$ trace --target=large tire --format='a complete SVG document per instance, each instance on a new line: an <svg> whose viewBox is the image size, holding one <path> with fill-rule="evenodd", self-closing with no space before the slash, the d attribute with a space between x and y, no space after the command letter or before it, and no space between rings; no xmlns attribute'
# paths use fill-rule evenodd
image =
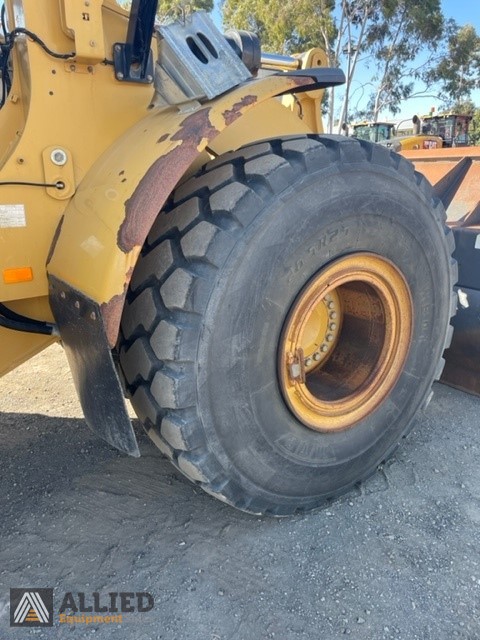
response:
<svg viewBox="0 0 480 640"><path fill-rule="evenodd" d="M215 496L244 511L281 515L311 510L366 478L390 455L408 431L414 415L430 399L432 382L439 377L443 365L442 354L452 335L449 320L455 309L453 287L456 277L452 234L445 226L445 213L426 180L405 159L379 146L335 136L311 136L258 143L212 161L195 176L178 187L166 209L160 213L133 274L123 317L119 350L121 368L133 406L152 439L185 475ZM283 348L288 351L289 333L303 322L309 287L327 272L322 291L343 272L337 266L364 258L393 275L382 296L383 276L360 269L358 279L336 289L345 322L324 366L318 397L326 405L325 424L321 412L310 422L298 394L288 395L302 366L305 382L306 360L295 369L285 369ZM336 401L358 399L355 411L330 412ZM387 358L386 335L395 337ZM341 349L349 330L349 348ZM321 314L327 302L320 300Z"/></svg>

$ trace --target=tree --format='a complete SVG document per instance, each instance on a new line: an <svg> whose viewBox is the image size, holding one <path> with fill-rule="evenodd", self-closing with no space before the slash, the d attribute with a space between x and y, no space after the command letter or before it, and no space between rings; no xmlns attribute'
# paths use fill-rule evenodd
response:
<svg viewBox="0 0 480 640"><path fill-rule="evenodd" d="M480 38L477 34L475 28L471 25L458 26L454 21L449 21L446 47L441 60L433 70L432 77L440 86L445 97L454 100L469 98L472 90L480 86L479 76L480 72Z"/></svg>
<svg viewBox="0 0 480 640"><path fill-rule="evenodd" d="M287 0L283 3L279 0L226 0L224 8L224 18L227 24L256 31L268 48L286 53L315 45L325 49L330 66L342 66L346 73L346 81L338 121L338 131L348 118L352 84L360 62L367 60L375 70L372 79L373 91L369 107L370 117L376 121L381 110L387 108L394 113L398 110L401 100L413 94L414 80L421 77L433 65L433 57L442 36L444 22L439 0L350 0L306 2L302 0ZM329 94L328 130L332 132L335 107L335 90L331 88ZM415 65L418 54L427 48L429 54L428 58Z"/></svg>
<svg viewBox="0 0 480 640"><path fill-rule="evenodd" d="M470 122L469 135L471 144L478 145L480 142L480 109L475 109L471 123Z"/></svg>
<svg viewBox="0 0 480 640"><path fill-rule="evenodd" d="M187 10L189 11L193 9L202 10L209 12L213 10L214 0L194 0L193 2L189 2L186 0L160 0L157 13L158 20L163 23L183 10ZM119 5L125 8L129 9L131 5L131 0L116 0Z"/></svg>
<svg viewBox="0 0 480 640"><path fill-rule="evenodd" d="M400 110L400 104L403 100L413 96L416 81L424 80L424 89L414 95L424 95L429 92L431 81L425 82L436 59L436 52L442 39L444 28L444 20L440 5L440 0L380 0L377 5L377 10L373 12L371 22L367 30L365 49L371 56L371 64L376 68L372 80L374 87L368 107L372 119L376 121L381 111L387 109L394 114Z"/></svg>
<svg viewBox="0 0 480 640"><path fill-rule="evenodd" d="M223 6L223 17L225 26L253 31L259 36L264 50L284 54L290 54L321 45L329 56L334 33L333 21L331 15L335 3L334 0L318 0L315 4L304 0L226 0Z"/></svg>

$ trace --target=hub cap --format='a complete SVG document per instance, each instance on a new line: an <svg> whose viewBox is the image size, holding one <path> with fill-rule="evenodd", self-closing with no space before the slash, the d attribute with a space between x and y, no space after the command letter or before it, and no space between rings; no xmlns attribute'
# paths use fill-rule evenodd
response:
<svg viewBox="0 0 480 640"><path fill-rule="evenodd" d="M279 376L282 393L290 409L305 426L318 431L335 431L351 427L374 411L390 392L401 374L410 346L413 321L413 310L409 288L402 274L391 262L374 254L356 253L337 260L318 273L296 298L286 322L279 348Z"/></svg>

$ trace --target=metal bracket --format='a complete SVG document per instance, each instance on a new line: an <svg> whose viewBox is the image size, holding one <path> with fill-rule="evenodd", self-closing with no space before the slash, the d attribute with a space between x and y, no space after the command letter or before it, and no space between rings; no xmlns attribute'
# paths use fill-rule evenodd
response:
<svg viewBox="0 0 480 640"><path fill-rule="evenodd" d="M113 51L113 59L116 79L123 82L128 82L148 84L152 84L154 76L154 67L152 50L150 50L148 58L145 67L137 62L132 62L133 58L131 46L127 43L115 43Z"/></svg>
<svg viewBox="0 0 480 640"><path fill-rule="evenodd" d="M126 41L125 43L116 43L113 48L113 55L115 74L118 81L149 84L153 83L154 72L153 55L151 49L151 42L153 37L156 12L158 5L158 0L133 0L131 8Z"/></svg>

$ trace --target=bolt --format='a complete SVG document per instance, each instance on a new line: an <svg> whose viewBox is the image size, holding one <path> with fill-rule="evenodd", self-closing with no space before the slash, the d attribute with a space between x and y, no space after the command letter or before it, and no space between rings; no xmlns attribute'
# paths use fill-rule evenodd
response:
<svg viewBox="0 0 480 640"><path fill-rule="evenodd" d="M91 312L90 317L93 320L97 319L96 318L96 314L95 312Z"/></svg>
<svg viewBox="0 0 480 640"><path fill-rule="evenodd" d="M125 75L121 72L118 72L116 75L117 79L119 80L123 80L124 76Z"/></svg>
<svg viewBox="0 0 480 640"><path fill-rule="evenodd" d="M329 333L329 334L326 335L326 339L328 343L329 342L333 341L333 335Z"/></svg>
<svg viewBox="0 0 480 640"><path fill-rule="evenodd" d="M322 344L321 349L320 347L321 352L325 353L328 349L328 346L326 344Z"/></svg>
<svg viewBox="0 0 480 640"><path fill-rule="evenodd" d="M75 301L74 305L75 307L75 308L79 309L80 307L80 303L79 301Z"/></svg>
<svg viewBox="0 0 480 640"><path fill-rule="evenodd" d="M147 83L152 83L153 81L153 77L151 75L147 75L146 78Z"/></svg>
<svg viewBox="0 0 480 640"><path fill-rule="evenodd" d="M319 352L315 352L313 355L313 359L316 361L319 361L321 357L320 353Z"/></svg>
<svg viewBox="0 0 480 640"><path fill-rule="evenodd" d="M51 160L55 165L60 166L64 166L67 162L67 155L65 151L63 149L57 148L58 149L54 149L51 153Z"/></svg>
<svg viewBox="0 0 480 640"><path fill-rule="evenodd" d="M305 366L309 367L312 363L312 359L313 358L310 357L306 358L305 362Z"/></svg>
<svg viewBox="0 0 480 640"><path fill-rule="evenodd" d="M299 364L297 363L291 363L289 366L289 371L290 377L294 380L300 377L301 375L301 368Z"/></svg>
<svg viewBox="0 0 480 640"><path fill-rule="evenodd" d="M67 298L66 297L65 291L64 293L63 290L60 294L60 297L63 299Z"/></svg>
<svg viewBox="0 0 480 640"><path fill-rule="evenodd" d="M89 43L89 44L93 49L96 45L96 41L92 40Z"/></svg>
<svg viewBox="0 0 480 640"><path fill-rule="evenodd" d="M70 71L74 72L76 70L76 66L73 64L71 64L70 67Z"/></svg>
<svg viewBox="0 0 480 640"><path fill-rule="evenodd" d="M331 300L332 298L330 294L327 294L325 297L325 299L327 302Z"/></svg>
<svg viewBox="0 0 480 640"><path fill-rule="evenodd" d="M121 46L118 44L117 43L114 47L115 52L119 53L121 50Z"/></svg>
<svg viewBox="0 0 480 640"><path fill-rule="evenodd" d="M333 309L335 306L334 302L332 301L328 302L328 305L327 305L329 309Z"/></svg>
<svg viewBox="0 0 480 640"><path fill-rule="evenodd" d="M330 323L329 327L331 331L335 331L337 327L336 323L335 322L331 322L333 323Z"/></svg>
<svg viewBox="0 0 480 640"><path fill-rule="evenodd" d="M89 73L93 73L93 66L89 65L87 68L87 70Z"/></svg>
<svg viewBox="0 0 480 640"><path fill-rule="evenodd" d="M335 313L334 311L329 314L329 315L332 320L335 320L337 317L336 311Z"/></svg>

